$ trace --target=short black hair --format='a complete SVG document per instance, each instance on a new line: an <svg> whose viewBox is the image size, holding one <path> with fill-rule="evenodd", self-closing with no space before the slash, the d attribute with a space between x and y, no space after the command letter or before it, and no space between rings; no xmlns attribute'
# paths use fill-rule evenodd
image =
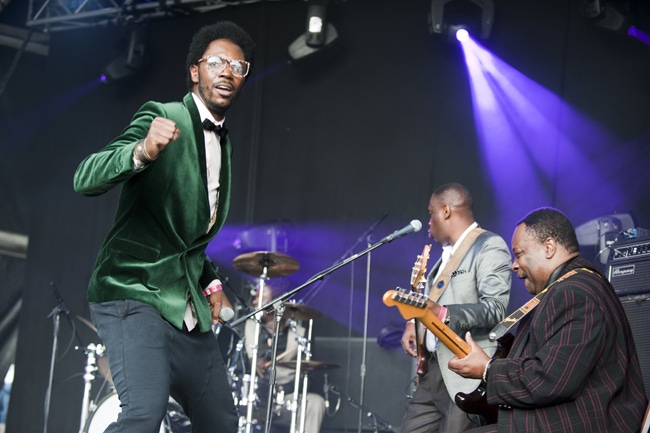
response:
<svg viewBox="0 0 650 433"><path fill-rule="evenodd" d="M473 207L473 198L468 188L461 184L456 182L450 182L452 183L447 183L440 186L434 190L433 195L441 198L446 204L453 205L459 208L465 208L471 212Z"/></svg>
<svg viewBox="0 0 650 433"><path fill-rule="evenodd" d="M244 59L251 64L251 70L253 65L255 44L250 35L238 25L229 21L218 21L220 22L204 26L195 33L190 44L186 62L187 83L188 89L192 90L193 84L189 70L192 65L196 65L209 45L214 41L220 39L225 39L230 41L240 47L244 54Z"/></svg>
<svg viewBox="0 0 650 433"><path fill-rule="evenodd" d="M517 226L523 223L526 227L526 232L531 234L541 243L550 237L554 239L568 251L572 253L579 251L579 245L574 228L568 217L558 210L550 207L544 207L532 211L525 216L522 220L517 223Z"/></svg>

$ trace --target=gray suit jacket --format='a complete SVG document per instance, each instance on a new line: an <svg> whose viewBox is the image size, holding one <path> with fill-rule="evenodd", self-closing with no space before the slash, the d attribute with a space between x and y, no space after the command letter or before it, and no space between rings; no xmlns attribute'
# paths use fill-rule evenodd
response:
<svg viewBox="0 0 650 433"><path fill-rule="evenodd" d="M504 240L499 236L488 231L481 234L470 248L453 274L447 287L438 301L442 305L447 306L450 316L449 327L463 339L469 330L473 338L490 356L496 351L496 343L491 343L488 338L489 331L506 316L510 293L512 273L510 252ZM448 361L456 355L440 343L436 351L444 382L453 401L456 392L471 392L479 385L480 380L462 378L447 368ZM432 286L433 280L441 263L440 259L433 268L427 279L427 290Z"/></svg>

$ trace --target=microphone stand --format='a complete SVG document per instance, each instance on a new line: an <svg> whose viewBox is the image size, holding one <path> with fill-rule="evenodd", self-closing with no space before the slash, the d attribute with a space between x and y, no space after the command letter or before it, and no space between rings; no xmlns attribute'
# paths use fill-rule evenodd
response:
<svg viewBox="0 0 650 433"><path fill-rule="evenodd" d="M54 368L57 350L60 319L60 314L64 311L59 303L57 304L47 317L52 317L54 323L53 338L53 342L50 365L48 385L46 389L44 411L44 427L43 432L47 433L51 395L53 380Z"/></svg>
<svg viewBox="0 0 650 433"><path fill-rule="evenodd" d="M359 245L370 236L377 226L387 217L388 213L384 213L381 217L370 226L364 233L360 235L356 242L346 250L343 254L337 261L340 261L351 255L355 248ZM315 296L316 293L318 293L325 280L323 279L318 287L312 291L311 297Z"/></svg>
<svg viewBox="0 0 650 433"><path fill-rule="evenodd" d="M255 310L239 318L231 323L230 326L234 327L263 311L275 311L276 319L276 331L273 336L272 359L272 363L270 368L269 393L269 397L267 407L267 416L265 428L265 433L270 433L270 418L274 401L274 397L276 367L275 359L277 355L277 338L281 319L284 312L284 301L292 297L297 293L315 282L324 278L336 270L361 257L369 253L375 249L387 243L412 231L406 231L403 230L395 232L376 243L340 262L318 273L313 276L303 284L271 301ZM258 362L254 358L253 363Z"/></svg>
<svg viewBox="0 0 650 433"><path fill-rule="evenodd" d="M362 429L362 417L365 387L366 366L367 341L369 309L370 270L371 266L371 254L368 254L367 261L366 284L365 302L364 311L364 323L362 345L362 354L360 370L360 398L358 420L358 433L361 433ZM367 241L369 244L369 235Z"/></svg>
<svg viewBox="0 0 650 433"><path fill-rule="evenodd" d="M54 322L53 331L53 343L50 363L48 384L46 388L44 410L44 421L43 432L47 433L52 390L53 384L54 367L55 367L58 344L59 331L60 327L60 317L63 312L69 319L69 310L58 291L53 281L49 284L51 286L57 301L57 304L47 317L52 317Z"/></svg>

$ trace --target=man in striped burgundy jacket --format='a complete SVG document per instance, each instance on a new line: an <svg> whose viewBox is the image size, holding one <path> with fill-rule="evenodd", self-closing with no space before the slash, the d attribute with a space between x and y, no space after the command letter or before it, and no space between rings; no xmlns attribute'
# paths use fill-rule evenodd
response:
<svg viewBox="0 0 650 433"><path fill-rule="evenodd" d="M466 335L473 352L463 359L453 358L448 365L451 370L465 377L482 378L487 382L487 402L499 407L498 424L481 427L471 432L583 432L588 433L639 432L647 403L639 362L630 326L621 304L613 288L591 263L580 257L575 230L566 216L553 208L542 208L529 213L517 226L512 239L513 269L533 296L549 287L538 306L520 321L512 348L505 359L491 359Z"/></svg>

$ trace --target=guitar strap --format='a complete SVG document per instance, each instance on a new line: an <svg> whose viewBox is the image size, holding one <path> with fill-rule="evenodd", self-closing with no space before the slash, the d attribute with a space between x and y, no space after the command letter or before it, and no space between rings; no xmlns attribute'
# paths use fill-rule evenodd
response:
<svg viewBox="0 0 650 433"><path fill-rule="evenodd" d="M448 285L452 275L456 270L469 249L473 244L479 235L485 232L487 230L477 227L468 233L451 257L436 281L432 286L429 293L429 298L436 303Z"/></svg>
<svg viewBox="0 0 650 433"><path fill-rule="evenodd" d="M596 275L597 273L587 268L582 267L568 271L559 278L551 283L547 287L502 321L492 329L489 335L490 341L495 341L504 335L522 319L532 311L541 301L547 292L553 285L566 279L578 273L578 271L586 271Z"/></svg>

